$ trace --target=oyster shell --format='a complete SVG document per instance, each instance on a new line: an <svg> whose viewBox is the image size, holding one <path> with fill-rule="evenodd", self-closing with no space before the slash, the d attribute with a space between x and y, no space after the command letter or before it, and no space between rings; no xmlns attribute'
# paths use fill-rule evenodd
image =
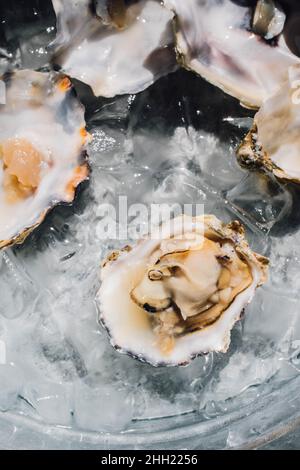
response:
<svg viewBox="0 0 300 470"><path fill-rule="evenodd" d="M101 20L105 24L114 26L120 28L124 27L126 18L126 0L93 0L91 7L94 12Z"/></svg>
<svg viewBox="0 0 300 470"><path fill-rule="evenodd" d="M283 32L286 19L286 15L283 10L278 3L273 0L258 0L254 11L252 23L252 29L255 34L258 34L268 40L272 39L279 35Z"/></svg>
<svg viewBox="0 0 300 470"><path fill-rule="evenodd" d="M271 45L251 30L251 16L249 8L241 6L229 0L169 0L164 0L164 4L176 14L176 27L177 49L180 62L187 68L197 73L210 82L241 101L246 107L260 107L263 102L277 91L285 80L289 66L299 63L299 59L288 48L282 35L276 44ZM256 22L256 27L263 27ZM279 30L275 31L273 26L273 34Z"/></svg>
<svg viewBox="0 0 300 470"><path fill-rule="evenodd" d="M80 32L85 30L89 27L89 23L92 15L90 7L90 0L52 0L52 4L56 15L56 26L57 32L55 40L51 43L49 47L56 51L68 47Z"/></svg>
<svg viewBox="0 0 300 470"><path fill-rule="evenodd" d="M6 87L5 103L0 106L0 249L15 243L21 243L34 228L41 223L49 209L59 202L72 202L76 188L80 182L87 178L88 170L86 160L85 145L89 137L85 129L84 108L77 99L70 80L64 75L55 73L49 74L25 70L6 75L2 78Z"/></svg>
<svg viewBox="0 0 300 470"><path fill-rule="evenodd" d="M142 239L135 247L112 253L105 261L101 273L102 284L96 299L100 312L100 319L109 333L112 345L117 349L155 366L162 365L184 365L200 354L212 351L226 352L229 346L231 329L240 316L244 308L251 300L257 287L265 281L267 266L267 259L252 252L245 238L243 227L237 222L226 225L211 215L196 218L181 216L151 232L151 237Z"/></svg>
<svg viewBox="0 0 300 470"><path fill-rule="evenodd" d="M278 179L288 180L300 183L300 135L299 131L300 127L300 64L289 68L288 79L283 85L280 90L267 100L262 106L255 116L253 126L238 150L238 159L242 165L250 168L271 171Z"/></svg>
<svg viewBox="0 0 300 470"><path fill-rule="evenodd" d="M89 1L83 0L75 2L71 0L53 0L53 5L57 15L57 23L58 37L52 46L56 52L53 60L54 64L60 66L65 73L89 85L96 96L112 97L117 94L136 93L141 91L150 85L158 78L176 69L177 67L172 26L173 14L162 6L160 1L152 0L143 0L136 2L130 2L128 7L125 2L117 0L94 2L94 15ZM112 7L108 8L109 3Z"/></svg>

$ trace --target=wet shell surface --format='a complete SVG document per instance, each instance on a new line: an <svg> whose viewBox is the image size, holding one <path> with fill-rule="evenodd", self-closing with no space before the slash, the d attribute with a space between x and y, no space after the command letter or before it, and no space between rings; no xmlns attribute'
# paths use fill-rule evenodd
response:
<svg viewBox="0 0 300 470"><path fill-rule="evenodd" d="M247 107L258 108L269 97L275 93L286 79L288 68L293 65L299 63L299 57L295 56L287 46L283 35L279 35L284 27L285 16L278 9L270 14L270 9L262 6L266 2L259 2L260 7L254 16L254 24L251 20L252 13L251 9L231 0L164 0L164 5L175 13L175 27L178 58L184 67L197 73L210 82L241 101ZM269 43L265 38L272 38L277 34L276 41ZM254 33L258 31L262 34Z"/></svg>
<svg viewBox="0 0 300 470"><path fill-rule="evenodd" d="M0 238L0 249L15 243L21 243L32 230L41 223L49 209L61 202L69 203L73 201L77 185L87 178L88 172L85 147L89 137L85 129L84 109L78 100L69 79L65 75L54 73L49 74L26 70L22 70L3 76L2 80L5 85L5 104L0 105Z"/></svg>
<svg viewBox="0 0 300 470"><path fill-rule="evenodd" d="M279 179L292 181L300 184L300 136L299 132L300 126L300 65L289 67L288 78L279 91L267 100L262 106L255 116L253 127L246 137L238 150L238 159L242 165L254 169L271 172Z"/></svg>
<svg viewBox="0 0 300 470"><path fill-rule="evenodd" d="M140 92L149 86L158 78L176 69L177 65L174 44L174 38L172 26L173 13L163 7L160 1L154 0L143 0L136 2L125 2L121 0L102 1L94 2L92 9L89 0L83 0L75 2L71 0L52 0L57 19L57 37L52 46L54 53L53 63L70 76L77 79L90 86L96 96L111 97L116 95Z"/></svg>
<svg viewBox="0 0 300 470"><path fill-rule="evenodd" d="M236 221L226 225L211 215L196 217L181 216L151 231L151 236L141 239L133 248L127 247L123 250L114 252L104 261L101 273L102 284L96 298L101 320L108 332L113 346L119 351L156 366L164 365L168 366L185 365L198 355L213 351L226 352L230 343L230 332L234 325L240 318L242 311L251 300L257 287L265 281L268 261L264 257L252 252L245 238L244 230L240 223Z"/></svg>

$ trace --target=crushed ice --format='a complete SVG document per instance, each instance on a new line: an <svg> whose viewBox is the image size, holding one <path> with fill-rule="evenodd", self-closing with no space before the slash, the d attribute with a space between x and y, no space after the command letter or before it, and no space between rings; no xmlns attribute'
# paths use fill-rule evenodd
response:
<svg viewBox="0 0 300 470"><path fill-rule="evenodd" d="M300 250L299 219L295 213L296 194L274 180L246 172L239 167L235 158L235 149L244 132L251 126L251 114L232 99L188 72L180 71L163 79L140 95L96 100L79 90L87 107L87 120L94 139L90 146L91 180L81 191L72 207L58 207L49 216L44 224L21 246L2 252L0 262L0 411L12 410L51 424L93 431L120 431L133 429L139 422L196 413L200 418L207 419L249 402L298 374L300 369L300 321L297 317L300 300ZM208 355L197 359L187 368L155 369L115 352L109 344L106 332L98 325L94 297L99 286L98 271L101 260L109 251L129 241L102 240L97 239L98 207L101 202L116 204L118 196L128 196L128 203L204 203L206 213L212 212L225 221L238 216L246 226L252 247L271 257L271 274L269 283L258 291L243 320L232 332L232 344L228 355ZM12 51L0 52L0 66L5 68L5 61L14 60L28 67L42 66L48 61L45 46L53 32L50 22L39 36L29 36Z"/></svg>

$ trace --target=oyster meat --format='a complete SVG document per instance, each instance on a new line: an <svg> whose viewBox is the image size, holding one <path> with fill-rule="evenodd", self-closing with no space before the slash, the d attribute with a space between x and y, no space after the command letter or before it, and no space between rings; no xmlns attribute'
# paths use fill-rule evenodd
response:
<svg viewBox="0 0 300 470"><path fill-rule="evenodd" d="M247 7L241 6L241 2L230 0L164 0L164 4L176 14L176 40L179 61L187 68L197 73L229 94L240 100L243 105L250 107L260 107L263 102L277 91L286 80L288 68L293 65L299 63L299 59L287 46L283 34L277 37L275 43L268 43L262 36L272 38L281 32L284 26L285 15L277 9L275 12L266 7L266 1L260 3L260 9L257 13L252 24L252 11ZM267 16L262 18L262 13Z"/></svg>
<svg viewBox="0 0 300 470"><path fill-rule="evenodd" d="M57 17L58 37L52 46L55 52L53 63L60 66L65 73L89 85L96 96L112 97L118 94L135 93L142 91L154 82L157 78L177 69L172 26L173 13L163 7L159 1L153 0L141 0L137 2L126 2L117 0L94 2L94 8L90 8L90 2L85 0L78 1L70 0L53 0L53 4Z"/></svg>
<svg viewBox="0 0 300 470"><path fill-rule="evenodd" d="M7 74L2 79L5 84L5 104L0 105L0 225L0 248L16 243L20 243L43 219L50 208L60 202L72 202L77 185L88 176L85 147L89 137L85 129L84 108L78 100L69 79L64 75L56 73L50 74L23 70Z"/></svg>
<svg viewBox="0 0 300 470"><path fill-rule="evenodd" d="M253 126L238 150L238 157L242 165L252 168L272 171L277 178L285 180L289 180L300 183L300 74L300 64L289 68L288 78L279 91L267 100L262 106L255 116Z"/></svg>
<svg viewBox="0 0 300 470"><path fill-rule="evenodd" d="M115 348L153 365L184 365L200 354L212 351L226 352L229 346L231 329L240 317L243 310L253 297L256 287L262 284L265 280L267 268L267 259L252 252L246 240L243 228L239 222L233 222L227 225L219 221L214 215L196 217L180 216L152 231L150 236L143 239L132 249L127 247L122 251L112 253L104 262L101 273L102 284L97 296L97 302L100 312L100 319L110 335L111 341Z"/></svg>

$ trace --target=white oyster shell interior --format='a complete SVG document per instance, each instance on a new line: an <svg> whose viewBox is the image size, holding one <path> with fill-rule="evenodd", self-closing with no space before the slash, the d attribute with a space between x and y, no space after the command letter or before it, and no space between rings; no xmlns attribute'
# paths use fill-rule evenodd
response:
<svg viewBox="0 0 300 470"><path fill-rule="evenodd" d="M82 155L87 137L85 130L84 110L74 94L69 79L60 74L49 74L23 70L14 73L6 78L6 104L0 105L0 246L4 246L23 232L41 221L46 211L56 203L64 201L69 202L73 200L75 186L86 177L87 169L82 159Z"/></svg>
<svg viewBox="0 0 300 470"><path fill-rule="evenodd" d="M279 91L267 100L262 106L256 115L254 121L257 127L257 141L267 155L277 167L273 171L276 176L297 181L300 181L300 135L299 131L300 125L300 64L289 68L288 78Z"/></svg>
<svg viewBox="0 0 300 470"><path fill-rule="evenodd" d="M160 2L153 0L143 0L133 4L127 8L123 28L118 28L114 25L108 25L98 17L92 15L88 1L76 2L53 0L53 4L57 15L58 38L53 45L59 49L54 62L62 67L63 71L72 77L82 81L90 86L96 96L112 97L118 94L135 93L142 91L153 83L155 79L168 73L177 67L173 44L174 44L172 24L173 13L162 6Z"/></svg>
<svg viewBox="0 0 300 470"><path fill-rule="evenodd" d="M249 248L243 235L224 225L213 216L195 218L181 217L174 219L171 233L169 223L162 226L158 237L142 239L131 251L116 254L105 263L102 272L102 285L97 296L97 301L100 311L100 318L110 334L112 344L119 349L154 365L175 365L187 363L198 354L213 351L226 351L229 345L231 329L240 316L243 309L251 299L257 286L263 281L264 269L258 258ZM184 235L181 234L184 221Z"/></svg>
<svg viewBox="0 0 300 470"><path fill-rule="evenodd" d="M212 83L238 99L247 106L259 107L266 98L275 93L285 80L288 67L299 62L299 58L293 55L287 47L282 36L277 46L272 46L251 31L251 20L248 8L237 5L230 0L164 0L165 5L177 14L177 48L185 66L199 74Z"/></svg>

